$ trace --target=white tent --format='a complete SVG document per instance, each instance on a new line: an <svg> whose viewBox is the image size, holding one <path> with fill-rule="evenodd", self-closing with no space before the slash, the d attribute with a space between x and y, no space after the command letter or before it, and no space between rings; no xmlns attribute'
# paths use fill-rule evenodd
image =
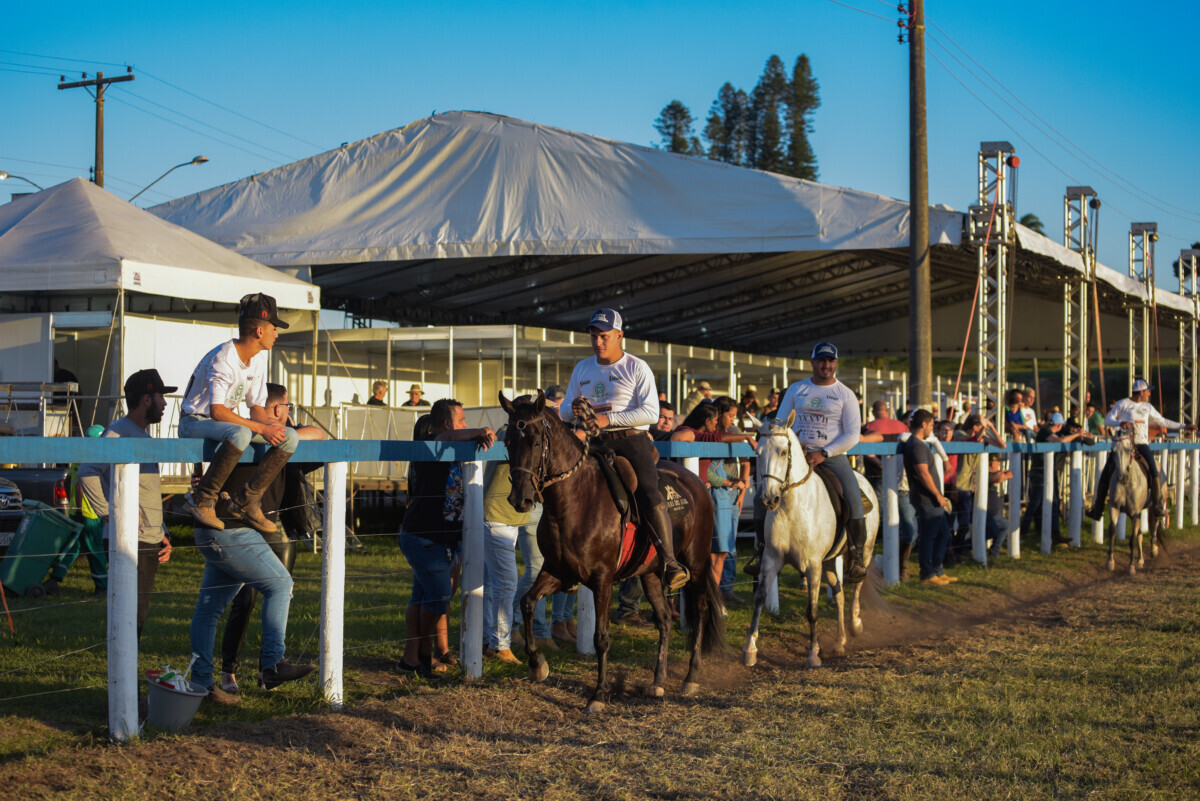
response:
<svg viewBox="0 0 1200 801"><path fill-rule="evenodd" d="M235 303L245 294L262 291L274 296L281 308L311 310L320 309L319 289L227 249L199 235L147 213L87 181L78 178L0 206L0 292L7 294L62 293L99 294L116 290L221 303Z"/></svg>

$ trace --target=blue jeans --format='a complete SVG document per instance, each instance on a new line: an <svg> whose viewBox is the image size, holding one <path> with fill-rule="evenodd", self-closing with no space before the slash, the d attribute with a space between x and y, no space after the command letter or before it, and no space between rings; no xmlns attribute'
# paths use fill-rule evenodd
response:
<svg viewBox="0 0 1200 801"><path fill-rule="evenodd" d="M943 565L946 547L950 536L948 518L941 508L931 510L922 508L917 514L917 522L919 533L917 544L920 569L920 578L923 580L944 574Z"/></svg>
<svg viewBox="0 0 1200 801"><path fill-rule="evenodd" d="M243 585L250 585L262 593L262 640L259 663L261 669L272 667L284 657L286 629L294 580L258 531L248 528L228 528L222 531L198 527L194 529L196 543L205 559L205 564L200 591L190 628L191 650L199 656L193 667L192 680L204 688L213 685L213 648L218 620Z"/></svg>
<svg viewBox="0 0 1200 801"><path fill-rule="evenodd" d="M571 621L574 616L576 599L575 595L562 592L552 594L552 601L553 606L552 613L552 623L559 623Z"/></svg>
<svg viewBox="0 0 1200 801"><path fill-rule="evenodd" d="M849 519L864 519L863 505L856 472L850 464L848 457L843 454L825 459L823 463L836 475L843 488L843 496L849 510Z"/></svg>
<svg viewBox="0 0 1200 801"><path fill-rule="evenodd" d="M180 420L178 429L180 438L201 438L216 442L227 442L240 451L245 451L252 442L266 444L266 440L260 435L254 434L248 427L235 423L223 423L207 417L188 415L183 415ZM285 442L276 447L285 452L294 453L299 440L296 429L286 427Z"/></svg>
<svg viewBox="0 0 1200 801"><path fill-rule="evenodd" d="M905 546L913 544L916 538L917 530L917 514L909 492L897 492L899 517L898 538L900 545Z"/></svg>
<svg viewBox="0 0 1200 801"><path fill-rule="evenodd" d="M513 608L513 625L517 628L523 625L523 617L520 607L521 600L532 587L543 564L543 559L537 543L536 531L542 515L542 505L535 503L529 515L529 522L520 528L517 539L517 544L521 554L524 570L517 585ZM550 626L546 619L546 598L541 598L535 607L533 627L535 637L539 639L547 639L551 637Z"/></svg>
<svg viewBox="0 0 1200 801"><path fill-rule="evenodd" d="M711 553L729 553L736 551L736 528L738 507L736 506L737 490L733 488L711 488L710 492L714 505L714 524Z"/></svg>
<svg viewBox="0 0 1200 801"><path fill-rule="evenodd" d="M517 574L514 547L518 534L516 526L485 520L485 547L483 609L484 637L487 644L498 651L510 649L513 598L517 584Z"/></svg>
<svg viewBox="0 0 1200 801"><path fill-rule="evenodd" d="M440 615L447 613L452 595L451 569L458 545L448 546L407 532L402 528L398 536L399 547L413 569L413 588L409 603L432 613Z"/></svg>

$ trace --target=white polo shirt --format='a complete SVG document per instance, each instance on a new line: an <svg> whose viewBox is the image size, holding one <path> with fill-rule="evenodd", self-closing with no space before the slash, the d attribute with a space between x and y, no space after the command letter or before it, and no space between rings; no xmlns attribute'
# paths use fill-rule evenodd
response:
<svg viewBox="0 0 1200 801"><path fill-rule="evenodd" d="M269 357L267 351L261 351L252 358L249 364L242 363L233 339L208 352L196 367L189 381L182 409L185 414L211 416L211 405L216 404L222 405L234 412L244 400L248 408L265 405L267 397L266 378Z"/></svg>

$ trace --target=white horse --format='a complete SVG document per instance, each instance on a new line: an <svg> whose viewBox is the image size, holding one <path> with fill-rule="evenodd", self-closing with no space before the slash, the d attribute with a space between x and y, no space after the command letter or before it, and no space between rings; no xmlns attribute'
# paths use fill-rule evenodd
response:
<svg viewBox="0 0 1200 801"><path fill-rule="evenodd" d="M794 410L785 421L771 419L769 429L760 437L757 449L759 492L767 509L765 524L765 545L751 623L743 656L744 665L756 664L758 628L768 588L787 563L806 576L809 596L807 610L811 641L807 665L812 669L821 665L816 627L822 571L834 593L838 630L833 656L844 656L846 639L843 587L835 571L833 550L837 528L835 511L826 486L807 463L803 450L792 430ZM857 473L858 487L843 488L847 491L861 491L872 503L866 518L867 539L864 550L864 563L869 566L880 521L880 515L874 492L864 476ZM861 582L854 589L851 610L851 630L856 635L862 632L860 613Z"/></svg>
<svg viewBox="0 0 1200 801"><path fill-rule="evenodd" d="M1129 538L1130 555L1129 574L1133 576L1138 568L1144 568L1144 560L1140 514L1143 509L1148 509L1151 537L1151 557L1157 557L1160 543L1165 543L1164 532L1166 520L1156 515L1154 509L1149 507L1149 487L1147 475L1135 458L1135 449L1131 436L1119 435L1114 439L1110 458L1114 460L1115 468L1107 488L1099 488L1107 494L1110 525L1107 567L1110 572L1115 570L1114 548L1121 514L1125 514L1132 523L1134 532ZM1168 497L1165 483L1160 485L1163 498Z"/></svg>

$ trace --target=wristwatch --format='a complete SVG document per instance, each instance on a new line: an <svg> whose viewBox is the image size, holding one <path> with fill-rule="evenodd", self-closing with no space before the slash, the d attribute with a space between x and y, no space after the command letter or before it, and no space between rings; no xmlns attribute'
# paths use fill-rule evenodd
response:
<svg viewBox="0 0 1200 801"><path fill-rule="evenodd" d="M822 448L819 452L822 457L826 459L830 458L830 456L826 449Z"/></svg>

